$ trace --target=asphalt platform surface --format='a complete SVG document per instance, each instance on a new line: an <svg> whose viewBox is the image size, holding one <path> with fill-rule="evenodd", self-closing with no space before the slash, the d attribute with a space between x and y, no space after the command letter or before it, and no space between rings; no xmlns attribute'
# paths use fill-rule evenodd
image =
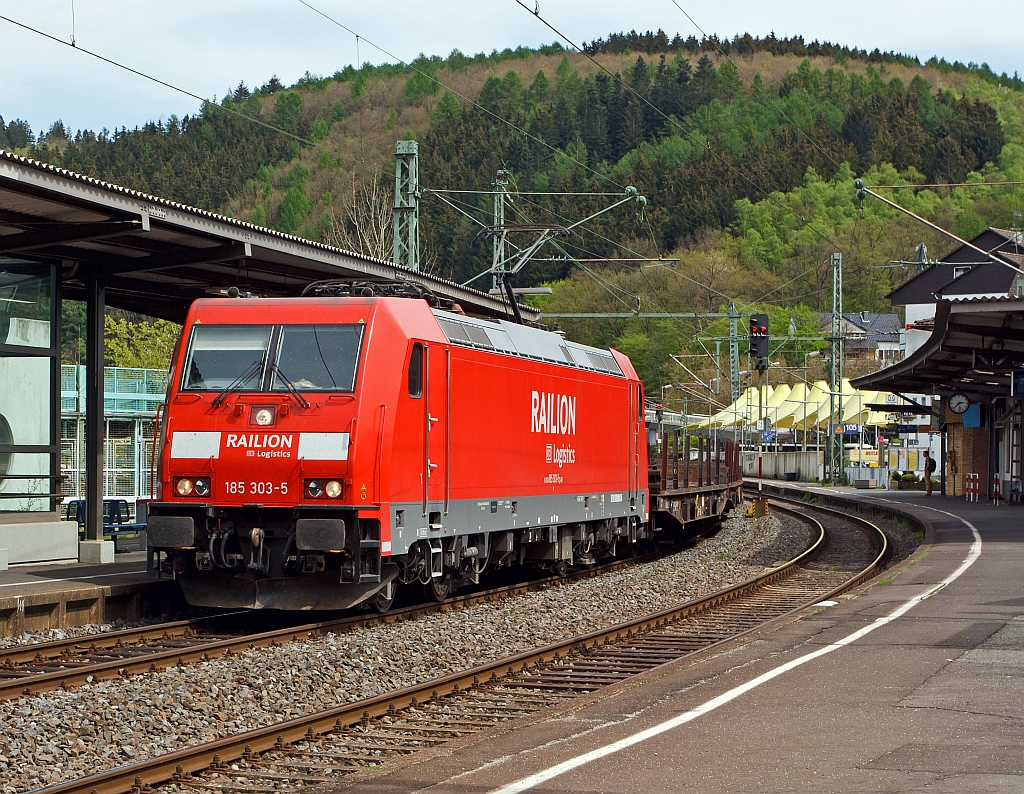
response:
<svg viewBox="0 0 1024 794"><path fill-rule="evenodd" d="M62 591L72 587L120 584L138 584L146 581L146 551L117 553L113 564L85 564L72 561L17 565L12 565L7 571L0 571L0 597L16 595L42 594L51 591Z"/></svg>
<svg viewBox="0 0 1024 794"><path fill-rule="evenodd" d="M511 722L490 732L428 751L353 781L342 790L385 794L426 791L436 794L492 792L757 792L914 792L939 794L1024 792L1024 506L992 506L920 493L829 489L857 499L876 500L914 512L932 523L934 542L831 606L817 606L718 648L562 704L553 711ZM979 556L965 568L978 548L971 528L961 518L974 525L982 540Z"/></svg>

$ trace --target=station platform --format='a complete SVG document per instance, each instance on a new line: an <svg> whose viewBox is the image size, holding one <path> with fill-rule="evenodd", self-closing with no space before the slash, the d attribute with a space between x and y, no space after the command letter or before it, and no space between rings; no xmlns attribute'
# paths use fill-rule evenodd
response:
<svg viewBox="0 0 1024 794"><path fill-rule="evenodd" d="M13 636L28 632L124 620L137 620L146 616L181 609L185 605L178 586L175 582L149 580L146 573L146 551L118 554L113 564L97 565L72 562L13 566L0 572L0 637Z"/></svg>
<svg viewBox="0 0 1024 794"><path fill-rule="evenodd" d="M674 662L532 717L413 758L389 772L382 770L346 786L345 791L513 794L517 792L838 792L1016 793L1024 791L1024 518L1017 505L992 506L920 493L825 488L831 495L872 502L918 516L928 525L928 543L872 581L841 597L835 605L813 607L703 654ZM804 484L774 483L806 492L815 489Z"/></svg>

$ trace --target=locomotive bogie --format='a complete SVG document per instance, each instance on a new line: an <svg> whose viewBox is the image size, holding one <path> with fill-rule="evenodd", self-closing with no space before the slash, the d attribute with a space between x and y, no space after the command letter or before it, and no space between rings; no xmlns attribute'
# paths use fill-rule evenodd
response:
<svg viewBox="0 0 1024 794"><path fill-rule="evenodd" d="M336 609L372 599L377 607L390 603L396 584L420 581L441 597L463 583L477 583L486 571L516 565L535 565L558 571L630 551L650 534L642 387L624 355L571 344L555 334L502 322L488 322L431 310L425 301L396 298L319 298L263 300L203 300L193 306L172 368L166 414L159 431L161 497L150 505L150 572L179 579L189 602L201 606Z"/></svg>

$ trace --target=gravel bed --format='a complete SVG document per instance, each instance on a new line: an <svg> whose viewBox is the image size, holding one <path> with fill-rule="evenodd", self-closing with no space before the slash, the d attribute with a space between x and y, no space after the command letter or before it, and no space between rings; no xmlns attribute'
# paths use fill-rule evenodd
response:
<svg viewBox="0 0 1024 794"><path fill-rule="evenodd" d="M874 516L869 513L862 513L866 518L880 528L887 537L891 550L888 567L891 567L900 561L910 556L922 543L922 537L913 533L912 526L916 526L905 520L897 521L878 516Z"/></svg>
<svg viewBox="0 0 1024 794"><path fill-rule="evenodd" d="M910 556L923 542L923 535L919 532L915 535L913 530L918 526L905 519L894 520L880 515L875 515L868 509L849 509L845 512L864 518L879 527L886 536L890 547L890 556L886 567L891 567L902 560ZM805 502L806 506L813 508L818 506L829 507L812 498Z"/></svg>
<svg viewBox="0 0 1024 794"><path fill-rule="evenodd" d="M26 633L21 635L0 638L0 649L4 649L19 646L36 644L87 636L125 629L141 627L167 622L170 618L165 616L134 621L120 620L104 624L88 624L80 626L44 630Z"/></svg>
<svg viewBox="0 0 1024 794"><path fill-rule="evenodd" d="M662 609L748 579L796 555L808 542L804 526L775 515L755 520L736 510L714 537L676 555L596 578L413 620L242 653L213 661L0 703L0 793L15 794L348 702L359 700Z"/></svg>

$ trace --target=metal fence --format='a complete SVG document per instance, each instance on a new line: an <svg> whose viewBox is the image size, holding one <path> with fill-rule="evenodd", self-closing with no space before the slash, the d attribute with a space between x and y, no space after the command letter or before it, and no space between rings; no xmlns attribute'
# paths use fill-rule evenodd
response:
<svg viewBox="0 0 1024 794"><path fill-rule="evenodd" d="M104 452L104 494L108 497L145 498L150 496L156 410L164 398L168 374L160 370L125 368L104 368L105 447ZM84 411L85 367L64 365L62 371L61 473L67 478L63 481L62 491L66 497L81 497L85 488L85 420Z"/></svg>

